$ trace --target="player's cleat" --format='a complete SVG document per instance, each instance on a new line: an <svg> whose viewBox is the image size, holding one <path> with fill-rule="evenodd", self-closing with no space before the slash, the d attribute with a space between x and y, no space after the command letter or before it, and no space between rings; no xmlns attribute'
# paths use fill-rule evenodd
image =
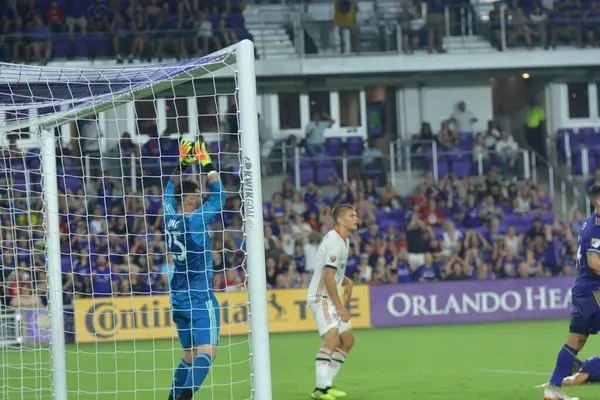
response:
<svg viewBox="0 0 600 400"><path fill-rule="evenodd" d="M346 392L344 392L335 388L332 387L327 390L327 393L335 398L345 397L346 396Z"/></svg>
<svg viewBox="0 0 600 400"><path fill-rule="evenodd" d="M311 398L314 400L335 400L335 397L331 395L320 390L316 390L311 394Z"/></svg>
<svg viewBox="0 0 600 400"><path fill-rule="evenodd" d="M178 398L178 400L191 400L193 397L194 393L191 389L187 388L185 390L184 388Z"/></svg>
<svg viewBox="0 0 600 400"><path fill-rule="evenodd" d="M554 386L548 383L541 385L537 387L544 388L544 400L578 400L580 399L567 396L564 392L560 387Z"/></svg>

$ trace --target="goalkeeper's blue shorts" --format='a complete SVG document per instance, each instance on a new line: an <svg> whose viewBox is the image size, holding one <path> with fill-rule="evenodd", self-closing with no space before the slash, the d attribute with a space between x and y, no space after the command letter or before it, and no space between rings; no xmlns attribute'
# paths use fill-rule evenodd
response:
<svg viewBox="0 0 600 400"><path fill-rule="evenodd" d="M176 326L181 346L184 349L188 349L202 345L218 345L219 341L220 327L220 309L219 304L213 293L207 298L206 296L198 297L184 293L175 293L171 298L173 320Z"/></svg>

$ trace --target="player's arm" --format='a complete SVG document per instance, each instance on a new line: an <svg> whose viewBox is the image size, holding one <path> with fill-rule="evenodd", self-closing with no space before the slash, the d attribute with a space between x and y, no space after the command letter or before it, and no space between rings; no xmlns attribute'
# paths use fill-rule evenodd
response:
<svg viewBox="0 0 600 400"><path fill-rule="evenodd" d="M335 274L337 271L337 266L333 265L326 265L324 273L324 280L325 286L327 290L328 296L335 306L337 310L344 308L344 305L338 293L337 284L335 280Z"/></svg>
<svg viewBox="0 0 600 400"><path fill-rule="evenodd" d="M589 376L589 374L584 372L579 372L571 376L568 377L563 380L563 386L578 386L583 384L588 380Z"/></svg>
<svg viewBox="0 0 600 400"><path fill-rule="evenodd" d="M193 212L192 219L201 218L204 225L211 223L217 215L219 215L223 209L226 201L226 192L218 174L213 165L209 154L206 149L206 145L204 141L194 144L194 154L198 162L201 164L202 172L207 174L207 181L210 193L211 193L206 202L199 208Z"/></svg>
<svg viewBox="0 0 600 400"><path fill-rule="evenodd" d="M595 274L600 276L600 251L595 249L588 249L587 254L587 259L589 268L595 273Z"/></svg>
<svg viewBox="0 0 600 400"><path fill-rule="evenodd" d="M187 140L182 140L179 146L180 162L173 171L164 191L163 206L163 214L175 214L177 211L177 203L174 196L174 189L176 185L180 183L183 174L189 165L195 162L195 158L191 156L193 152L193 148L191 142Z"/></svg>
<svg viewBox="0 0 600 400"><path fill-rule="evenodd" d="M344 277L344 281L343 279L342 285L344 289L343 301L346 306L351 301L353 288L353 283L348 277Z"/></svg>

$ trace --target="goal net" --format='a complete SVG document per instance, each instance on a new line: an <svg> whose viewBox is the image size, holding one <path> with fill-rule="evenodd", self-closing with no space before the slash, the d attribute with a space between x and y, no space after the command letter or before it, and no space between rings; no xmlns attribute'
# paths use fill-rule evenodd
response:
<svg viewBox="0 0 600 400"><path fill-rule="evenodd" d="M207 228L213 240L213 289L220 306L220 338L215 362L195 398L271 400L258 135L253 44L247 40L236 45L200 59L168 64L92 69L72 69L0 64L0 398L5 400L30 399L167 399L182 352L171 314L169 283L174 267L167 247L162 212L163 189L179 161L179 140L204 140L228 195L223 210ZM210 194L200 166L191 166L184 176L199 181L205 198Z"/></svg>

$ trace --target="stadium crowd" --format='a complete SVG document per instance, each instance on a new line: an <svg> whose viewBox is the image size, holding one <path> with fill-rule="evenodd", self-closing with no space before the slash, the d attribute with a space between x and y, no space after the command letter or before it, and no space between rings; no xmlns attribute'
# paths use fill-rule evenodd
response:
<svg viewBox="0 0 600 400"><path fill-rule="evenodd" d="M372 179L343 183L333 177L327 185L317 186L311 181L299 193L289 181L264 205L266 264L268 288L306 288L312 269L320 237L333 227L332 208L341 203L353 203L361 218L360 228L353 236L346 274L356 283L377 284L476 279L524 278L573 274L576 253L575 241L583 222L583 214L575 208L567 220L552 212L553 202L542 184L535 185L529 180L520 187L515 183L504 184L494 167L481 182L474 175L459 180L450 172L436 184L430 171L413 196L401 198L390 184L379 190ZM161 215L162 189L157 185L147 188L144 196L138 196L114 178L98 180L95 194L85 193L83 187L59 198L64 301L69 304L75 296L100 296L160 293L168 292L168 276L173 267L165 249ZM35 306L42 303L45 287L44 230L41 198L28 200L16 190L14 201L2 198L0 206L2 257L2 287L5 305ZM244 240L239 198L229 197L222 221L213 226L214 266L213 284L216 290L236 291L245 289Z"/></svg>
<svg viewBox="0 0 600 400"><path fill-rule="evenodd" d="M243 13L244 3L229 0L202 2L194 0L5 0L0 7L0 61L10 62L45 63L55 57L90 57L115 57L119 63L136 59L151 61L156 58L159 62L166 56L183 58L203 55L251 37L245 28Z"/></svg>
<svg viewBox="0 0 600 400"><path fill-rule="evenodd" d="M399 7L397 20L401 30L402 42L402 49L407 55L424 47L430 52L444 52L444 37L447 31L457 35L463 35L465 28L487 36L492 46L502 50L502 26L501 19L505 20L506 47L526 46L532 50L536 45L547 49L556 48L557 44L566 44L579 47L595 47L599 44L598 29L600 21L600 11L597 2L572 0L551 2L534 0L507 2L503 14L500 1L494 2L492 10L481 20L470 16L479 14L478 6L473 6L468 2L442 2L435 0L427 0L427 14L423 15L422 1L403 1ZM452 26L446 29L446 7L450 7L448 15Z"/></svg>

